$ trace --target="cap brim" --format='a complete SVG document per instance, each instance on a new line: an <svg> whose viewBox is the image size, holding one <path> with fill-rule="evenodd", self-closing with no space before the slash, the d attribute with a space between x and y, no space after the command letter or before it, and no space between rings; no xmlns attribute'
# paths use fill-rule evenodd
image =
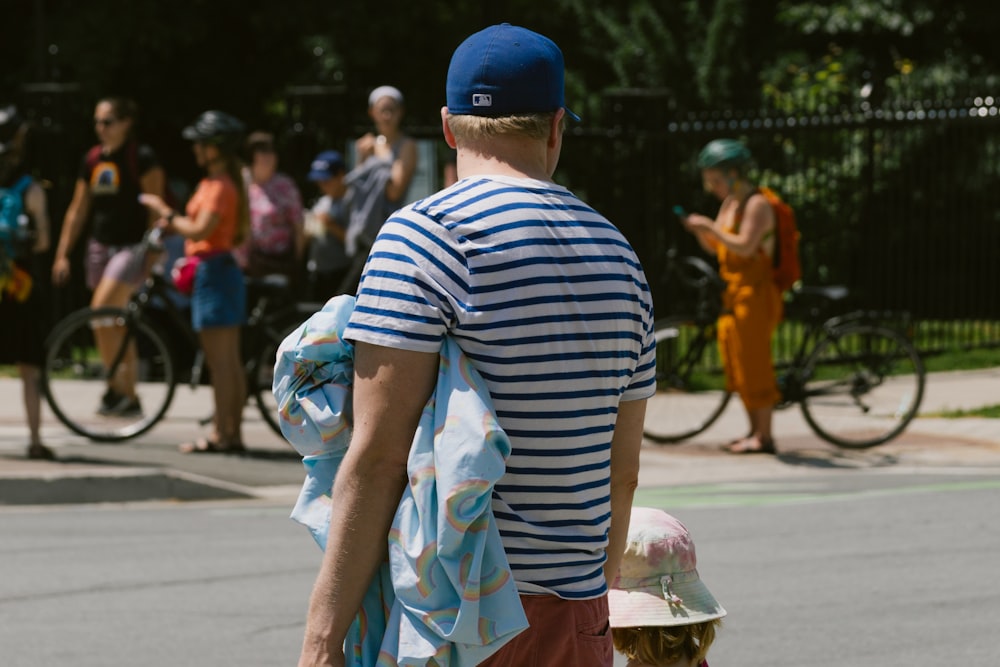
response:
<svg viewBox="0 0 1000 667"><path fill-rule="evenodd" d="M581 117L567 107L564 106L564 108L566 115L576 122L581 122Z"/></svg>
<svg viewBox="0 0 1000 667"><path fill-rule="evenodd" d="M332 177L331 173L324 172L310 171L307 176L307 179L311 181L321 181L326 180Z"/></svg>
<svg viewBox="0 0 1000 667"><path fill-rule="evenodd" d="M680 599L680 603L671 603L664 599L662 587L654 586L628 590L610 589L608 596L611 627L674 626L709 621L724 617L727 612L715 599L704 584L699 580L689 582L672 584L672 591Z"/></svg>

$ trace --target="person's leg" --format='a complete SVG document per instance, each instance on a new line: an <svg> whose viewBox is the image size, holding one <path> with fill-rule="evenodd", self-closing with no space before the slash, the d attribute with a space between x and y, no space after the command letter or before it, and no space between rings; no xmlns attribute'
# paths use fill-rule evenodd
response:
<svg viewBox="0 0 1000 667"><path fill-rule="evenodd" d="M27 454L29 458L53 459L54 455L50 449L42 444L40 433L41 396L40 383L40 368L33 364L18 364L18 369L22 384L22 394L29 431L30 440Z"/></svg>
<svg viewBox="0 0 1000 667"><path fill-rule="evenodd" d="M140 255L136 246L117 249L98 246L95 249L94 265L90 268L95 274L100 265L99 260L105 260L94 289L90 305L95 308L106 307L123 308L147 272L147 264L152 258ZM135 388L138 377L138 354L133 340L125 351L125 355L113 376L109 380L109 389L127 405L136 401ZM102 360L106 367L110 366L121 349L126 333L123 328L115 326L97 326L95 330L95 338Z"/></svg>
<svg viewBox="0 0 1000 667"><path fill-rule="evenodd" d="M210 438L180 445L183 452L210 452L239 451L243 449L241 432L242 414L246 396L246 379L241 357L240 328L246 318L246 288L243 274L232 255L227 253L201 260L196 270L191 304L192 326L198 333L212 381L212 387L215 403L214 432Z"/></svg>
<svg viewBox="0 0 1000 667"><path fill-rule="evenodd" d="M134 342L132 340L113 376L109 378L108 387L119 395L130 399L135 398L135 386L137 379L137 354ZM132 285L104 277L98 284L91 299L91 308L112 307L124 308L134 289ZM93 331L100 356L105 367L110 367L119 351L125 338L125 328L102 322L96 322Z"/></svg>
<svg viewBox="0 0 1000 667"><path fill-rule="evenodd" d="M757 436L761 441L772 441L772 426L773 406L756 407L751 413L751 421L753 425L753 435Z"/></svg>
<svg viewBox="0 0 1000 667"><path fill-rule="evenodd" d="M731 328L727 331L726 344L730 371L733 375L733 383L747 413L750 429L748 436L729 444L726 448L732 453L775 453L771 429L773 409L779 398L771 354L771 338L774 328L772 309L764 299L755 297L746 303L738 303L734 309Z"/></svg>
<svg viewBox="0 0 1000 667"><path fill-rule="evenodd" d="M223 450L242 447L241 425L243 409L246 397L246 382L240 355L240 327L213 327L204 329L199 333L207 364L212 378L212 387L215 403L215 427L214 442Z"/></svg>

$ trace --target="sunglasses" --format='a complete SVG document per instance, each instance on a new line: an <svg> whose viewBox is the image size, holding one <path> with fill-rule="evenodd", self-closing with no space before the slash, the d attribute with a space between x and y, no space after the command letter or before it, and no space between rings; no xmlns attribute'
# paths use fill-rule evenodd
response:
<svg viewBox="0 0 1000 667"><path fill-rule="evenodd" d="M112 125L117 122L117 118L95 118L94 120L95 126L108 127Z"/></svg>

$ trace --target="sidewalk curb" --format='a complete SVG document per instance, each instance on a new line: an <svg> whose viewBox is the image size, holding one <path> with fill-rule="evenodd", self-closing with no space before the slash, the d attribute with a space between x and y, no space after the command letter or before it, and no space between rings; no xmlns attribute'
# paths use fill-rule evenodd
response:
<svg viewBox="0 0 1000 667"><path fill-rule="evenodd" d="M0 477L0 505L42 505L96 503L116 503L163 500L186 501L248 499L259 497L254 489L227 482L177 470L149 468L133 468L126 472L95 467L87 470L61 473L57 471Z"/></svg>

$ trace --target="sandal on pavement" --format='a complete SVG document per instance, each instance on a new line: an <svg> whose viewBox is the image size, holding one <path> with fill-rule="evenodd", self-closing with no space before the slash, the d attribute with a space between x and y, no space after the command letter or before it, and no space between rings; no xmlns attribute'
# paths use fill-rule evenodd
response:
<svg viewBox="0 0 1000 667"><path fill-rule="evenodd" d="M733 454L776 454L776 450L773 439L765 439L751 436L730 444L723 449Z"/></svg>
<svg viewBox="0 0 1000 667"><path fill-rule="evenodd" d="M27 458L33 460L55 460L55 454L51 449L39 443L30 445L27 451Z"/></svg>
<svg viewBox="0 0 1000 667"><path fill-rule="evenodd" d="M225 445L207 438L199 438L193 441L179 445L180 453L191 454L211 453L222 454L227 454L242 453L246 451L245 446L239 442Z"/></svg>

